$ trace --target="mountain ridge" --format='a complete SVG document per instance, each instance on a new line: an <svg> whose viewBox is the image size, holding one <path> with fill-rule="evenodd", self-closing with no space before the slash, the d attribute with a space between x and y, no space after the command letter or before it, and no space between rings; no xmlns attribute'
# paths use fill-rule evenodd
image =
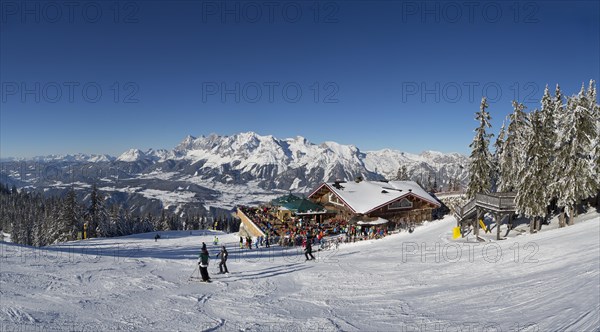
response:
<svg viewBox="0 0 600 332"><path fill-rule="evenodd" d="M117 156L81 154L32 158L30 164L40 163L38 171L24 171L23 161L2 161L1 177L7 182L51 192L69 182L82 189L96 183L100 189L138 209L144 209L144 199L153 201L155 206L183 210L194 204L208 210L210 206L230 208L241 203L251 203L268 199L272 196L291 191L305 194L322 182L340 179L351 180L359 176L367 180L393 180L400 176L419 182L428 190L449 190L452 184L460 183L464 185L467 178L468 158L458 153L445 154L441 152L428 150L416 155L391 149L371 151L361 151L356 145L346 145L331 141L315 144L300 136L282 139L269 135L260 135L254 132L244 132L235 135L225 136L214 134L196 137L188 135L172 149L130 149Z"/></svg>

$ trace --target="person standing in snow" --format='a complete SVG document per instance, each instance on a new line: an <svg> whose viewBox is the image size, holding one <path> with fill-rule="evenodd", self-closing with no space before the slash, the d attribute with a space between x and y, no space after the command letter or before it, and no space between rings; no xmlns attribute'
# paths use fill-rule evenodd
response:
<svg viewBox="0 0 600 332"><path fill-rule="evenodd" d="M219 264L220 275L221 274L225 273L228 274L228 267L227 269L226 263L228 256L228 251L227 251L225 246L222 246L220 253L216 254L218 259L219 255L221 256L221 260Z"/></svg>
<svg viewBox="0 0 600 332"><path fill-rule="evenodd" d="M204 243L203 242L203 247L199 255L198 262L199 267L202 279L202 281L206 282L210 282L210 278L208 272L209 258L209 254Z"/></svg>
<svg viewBox="0 0 600 332"><path fill-rule="evenodd" d="M313 261L315 258L312 254L312 239L308 237L307 237L306 241L305 256L307 261L312 259ZM310 256L311 258L308 257Z"/></svg>
<svg viewBox="0 0 600 332"><path fill-rule="evenodd" d="M213 238L213 243L214 245L218 245L219 240L217 236L215 234L214 240Z"/></svg>

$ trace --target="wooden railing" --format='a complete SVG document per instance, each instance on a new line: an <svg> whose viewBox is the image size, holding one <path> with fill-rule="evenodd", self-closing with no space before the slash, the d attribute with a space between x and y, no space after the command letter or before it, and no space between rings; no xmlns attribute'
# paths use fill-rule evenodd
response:
<svg viewBox="0 0 600 332"><path fill-rule="evenodd" d="M509 211L514 210L516 206L514 201L517 194L513 193L495 193L491 194L476 194L476 205L487 208L496 211Z"/></svg>
<svg viewBox="0 0 600 332"><path fill-rule="evenodd" d="M490 194L476 194L475 198L471 200L461 207L457 208L455 215L459 221L466 218L470 214L478 207L491 211L498 212L508 212L515 211L516 207L515 201L516 193L492 193Z"/></svg>
<svg viewBox="0 0 600 332"><path fill-rule="evenodd" d="M461 207L459 207L457 208L456 213L458 219L462 219L468 215L476 206L475 201L475 199L471 199L471 200Z"/></svg>

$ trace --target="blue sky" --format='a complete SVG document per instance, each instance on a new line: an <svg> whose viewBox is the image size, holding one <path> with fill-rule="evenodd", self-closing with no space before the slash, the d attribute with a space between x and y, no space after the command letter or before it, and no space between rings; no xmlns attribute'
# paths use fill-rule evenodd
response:
<svg viewBox="0 0 600 332"><path fill-rule="evenodd" d="M1 0L0 26L0 158L83 152L117 155L129 148L172 148L188 134L196 136L214 133L229 135L248 130L281 138L303 136L315 143L331 140L369 150L391 148L409 152L428 150L468 153L476 122L472 119L484 94L489 98L495 133L511 109L511 100L518 99L532 109L537 107L545 85L559 85L568 96L577 92L582 82L600 79L600 9L598 1L457 2L411 1L227 1L86 1L74 6L72 1L28 2Z"/></svg>

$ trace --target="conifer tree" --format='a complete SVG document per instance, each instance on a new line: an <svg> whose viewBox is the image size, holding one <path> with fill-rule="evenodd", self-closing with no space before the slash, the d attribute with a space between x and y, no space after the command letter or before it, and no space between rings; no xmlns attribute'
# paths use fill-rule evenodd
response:
<svg viewBox="0 0 600 332"><path fill-rule="evenodd" d="M492 157L489 148L489 144L490 138L494 135L486 133L486 129L491 127L490 121L491 119L490 115L486 110L488 106L486 97L483 96L480 107L480 111L476 113L475 119L479 122L479 126L475 131L475 136L470 146L472 150L470 157L470 180L468 185L467 194L468 198L473 198L478 193L489 193L491 188Z"/></svg>
<svg viewBox="0 0 600 332"><path fill-rule="evenodd" d="M492 166L493 166L492 171L492 191L498 191L500 172L500 159L503 152L504 145L506 136L505 123L503 123L500 130L496 140L494 144L494 150Z"/></svg>
<svg viewBox="0 0 600 332"><path fill-rule="evenodd" d="M105 207L104 202L104 198L102 194L98 192L96 185L97 184L93 184L91 193L90 194L90 205L87 212L86 216L87 228L87 238L97 237L99 224L103 222L108 218L108 214Z"/></svg>
<svg viewBox="0 0 600 332"><path fill-rule="evenodd" d="M593 110L596 101L590 101L583 85L581 90L577 96L570 97L567 101L566 110L558 120L559 125L557 134L556 169L557 181L552 185L558 198L558 206L564 209L563 221L566 215L569 219L569 224L573 224L577 205L582 199L588 198L597 193L597 184L596 171L593 167L592 150L593 139L596 135L597 126L593 114Z"/></svg>
<svg viewBox="0 0 600 332"><path fill-rule="evenodd" d="M58 229L59 231L57 239L58 242L62 242L71 241L77 239L77 233L80 228L80 213L79 208L76 197L76 193L72 187L68 192L62 205L62 209L60 211L58 223Z"/></svg>
<svg viewBox="0 0 600 332"><path fill-rule="evenodd" d="M527 118L524 112L525 106L513 100L513 112L510 116L510 123L507 128L505 141L500 155L498 160L499 176L499 182L498 191L503 192L511 192L515 191L518 184L517 174L523 165L523 152L524 136L527 125Z"/></svg>
<svg viewBox="0 0 600 332"><path fill-rule="evenodd" d="M561 90L558 84L556 86L555 93L552 99L552 116L554 123L554 134L553 132L554 141L552 145L552 161L551 166L553 183L558 181L558 175L560 165L556 163L557 157L559 144L558 140L558 136L561 129L560 124L561 126L560 119L565 115L564 98ZM556 201L558 196L557 187L553 185L548 188L550 195L551 199Z"/></svg>
<svg viewBox="0 0 600 332"><path fill-rule="evenodd" d="M398 172L397 170L396 180L403 181L409 180L408 172L406 166L407 165L401 165L403 166L399 167Z"/></svg>
<svg viewBox="0 0 600 332"><path fill-rule="evenodd" d="M171 224L172 218L167 217L166 216L162 222L162 226L161 224L162 229L160 230L164 231L168 231L172 230L172 222ZM164 210L163 211L164 213Z"/></svg>
<svg viewBox="0 0 600 332"><path fill-rule="evenodd" d="M588 89L587 93L587 97L589 104L589 108L592 114L592 118L595 124L595 135L592 141L593 150L591 154L592 156L592 169L595 175L594 174L596 189L596 204L598 209L600 210L600 106L597 101L597 93L595 81L591 80Z"/></svg>
<svg viewBox="0 0 600 332"><path fill-rule="evenodd" d="M544 151L548 154L545 158L548 170L545 179L541 180L549 186L546 189L548 202L549 204L556 196L549 185L555 181L556 177L553 171L555 167L554 163L555 159L556 141L556 115L558 110L560 110L561 98L562 100L560 89L557 84L556 96L553 98L550 94L548 86L546 85L541 102L540 116L541 124L541 134L545 139L540 143L544 145Z"/></svg>
<svg viewBox="0 0 600 332"><path fill-rule="evenodd" d="M548 199L549 173L548 163L549 153L547 143L548 140L546 131L543 125L542 113L536 110L529 114L529 125L526 134L526 143L524 148L525 166L520 169L517 177L519 180L515 201L518 213L530 218L531 220L531 231L539 230L541 225L540 220L546 216L547 212Z"/></svg>

